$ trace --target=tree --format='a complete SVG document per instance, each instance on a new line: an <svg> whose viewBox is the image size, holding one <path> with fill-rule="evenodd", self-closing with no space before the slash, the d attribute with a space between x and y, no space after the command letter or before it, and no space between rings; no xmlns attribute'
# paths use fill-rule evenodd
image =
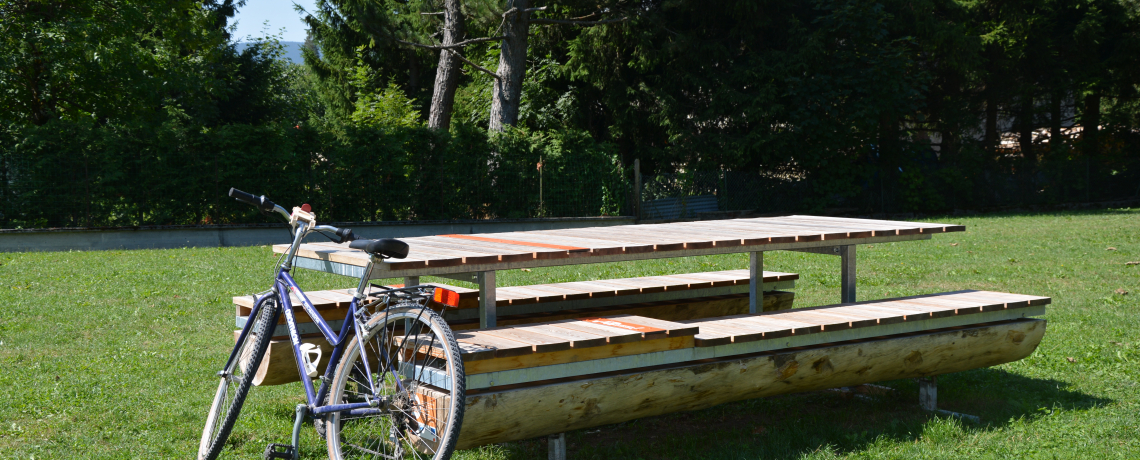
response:
<svg viewBox="0 0 1140 460"><path fill-rule="evenodd" d="M163 112L163 107L194 105L194 99L210 93L212 83L194 75L215 59L225 39L220 29L215 28L217 16L200 2L192 0L173 0L161 3L131 0L105 0L88 2L13 0L0 3L0 73L0 108L11 122L41 125L56 119L80 119L100 121L154 116Z"/></svg>
<svg viewBox="0 0 1140 460"><path fill-rule="evenodd" d="M502 14L503 20L501 27L503 34L501 41L499 63L494 84L489 129L493 131L502 131L508 126L517 125L523 84L526 75L527 53L531 25L566 25L589 26L627 21L628 17L624 16L603 20L584 20L584 18L600 15L604 11L611 14L622 11L617 7L623 6L620 1L609 5L596 5L597 11L579 18L565 19L531 18L531 14L546 10L547 6L530 8L528 0L507 0L506 9Z"/></svg>

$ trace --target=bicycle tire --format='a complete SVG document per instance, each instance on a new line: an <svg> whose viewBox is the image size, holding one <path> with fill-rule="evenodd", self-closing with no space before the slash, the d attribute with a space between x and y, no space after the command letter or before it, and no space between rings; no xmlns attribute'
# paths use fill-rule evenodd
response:
<svg viewBox="0 0 1140 460"><path fill-rule="evenodd" d="M334 374L329 398L330 404L344 404L372 399L370 395L360 390L369 386L364 376L366 368L382 388L378 393L389 401L387 408L372 414L331 413L324 422L330 460L347 460L359 458L405 458L448 460L453 453L463 417L465 405L465 376L458 345L451 330L437 313L421 305L397 305L376 314L365 324L363 342L372 352L367 353L369 366L365 367L360 351L360 341L348 347ZM402 386L396 386L394 377L408 376L406 383L401 377ZM402 333L396 328L401 326L412 334ZM418 337L417 341L407 340L409 336ZM393 367L400 369L400 373L392 372Z"/></svg>
<svg viewBox="0 0 1140 460"><path fill-rule="evenodd" d="M280 309L275 295L263 303L256 318L250 318L254 322L244 340L239 346L236 357L220 378L218 388L208 413L197 456L198 460L213 460L217 458L230 434L241 409L257 369L262 361L278 319Z"/></svg>

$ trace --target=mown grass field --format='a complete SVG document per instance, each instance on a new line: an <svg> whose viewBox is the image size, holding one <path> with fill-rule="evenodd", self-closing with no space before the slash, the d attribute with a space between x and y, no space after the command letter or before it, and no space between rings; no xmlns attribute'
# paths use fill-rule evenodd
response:
<svg viewBox="0 0 1140 460"><path fill-rule="evenodd" d="M982 417L980 425L934 416L917 408L917 385L911 381L883 382L897 391L868 400L845 398L835 392L818 392L737 402L695 412L668 415L567 434L571 459L992 458L1140 458L1140 265L1125 265L1140 260L1140 210L1108 210L1095 212L938 218L932 220L965 224L968 232L934 236L934 240L859 247L858 296L863 300L965 289L984 289L1050 296L1048 332L1038 350L1020 362L939 377L939 407ZM273 260L267 247L242 248L0 254L0 458L193 458L203 418L216 384L214 372L232 345L233 308L229 297L261 290L270 280ZM745 268L746 255L722 256L500 272L500 286ZM252 389L227 458L259 458L267 443L288 441L294 406L303 399L299 384ZM765 256L767 269L800 273L796 306L811 306L838 302L839 258L778 251ZM457 459L546 459L545 440L530 440L457 453ZM351 279L303 271L297 281L308 289L350 287ZM303 458L326 458L325 446L309 428L303 432Z"/></svg>

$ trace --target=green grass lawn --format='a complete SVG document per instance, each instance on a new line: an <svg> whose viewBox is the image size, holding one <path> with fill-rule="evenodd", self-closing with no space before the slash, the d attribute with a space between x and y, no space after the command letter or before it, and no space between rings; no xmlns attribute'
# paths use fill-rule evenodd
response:
<svg viewBox="0 0 1140 460"><path fill-rule="evenodd" d="M981 425L933 416L917 408L917 385L911 381L884 382L896 392L869 400L849 399L830 391L742 401L693 412L656 417L567 434L571 459L798 458L1140 458L1140 265L1125 265L1140 260L1140 209L1092 212L933 219L967 225L967 232L937 235L932 240L859 247L858 296L863 300L965 289L983 289L1050 296L1048 332L1038 350L1022 361L939 378L939 407L982 417ZM234 310L229 297L261 290L271 277L274 259L266 247L242 248L0 254L0 458L193 458L203 418L216 384L214 372L231 347ZM230 458L259 458L267 443L288 441L294 406L303 399L300 384L253 388L231 442ZM500 272L500 286L745 268L746 254ZM766 269L799 273L796 306L813 306L839 302L839 258L775 251L766 255ZM457 453L461 459L546 459L545 440L528 440ZM308 289L349 288L351 279L303 271L297 281ZM326 458L325 447L310 428L303 432L304 458Z"/></svg>

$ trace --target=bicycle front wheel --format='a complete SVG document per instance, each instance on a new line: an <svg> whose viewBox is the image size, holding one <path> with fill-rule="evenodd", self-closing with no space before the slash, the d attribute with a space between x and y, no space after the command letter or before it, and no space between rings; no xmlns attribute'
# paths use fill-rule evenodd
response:
<svg viewBox="0 0 1140 460"><path fill-rule="evenodd" d="M450 329L437 313L420 305L410 304L389 308L374 315L364 326L363 340L348 346L333 379L329 404L369 403L373 407L329 414L325 424L330 460L344 460L368 458L445 460L451 457L463 418L465 395L465 377L458 345Z"/></svg>
<svg viewBox="0 0 1140 460"><path fill-rule="evenodd" d="M253 323L243 341L237 344L235 358L220 374L220 380L215 397L209 410L203 431L197 456L198 460L213 460L219 455L228 437L239 414L253 379L260 365L278 320L279 312L278 303L275 296L264 301L254 317L247 319Z"/></svg>

